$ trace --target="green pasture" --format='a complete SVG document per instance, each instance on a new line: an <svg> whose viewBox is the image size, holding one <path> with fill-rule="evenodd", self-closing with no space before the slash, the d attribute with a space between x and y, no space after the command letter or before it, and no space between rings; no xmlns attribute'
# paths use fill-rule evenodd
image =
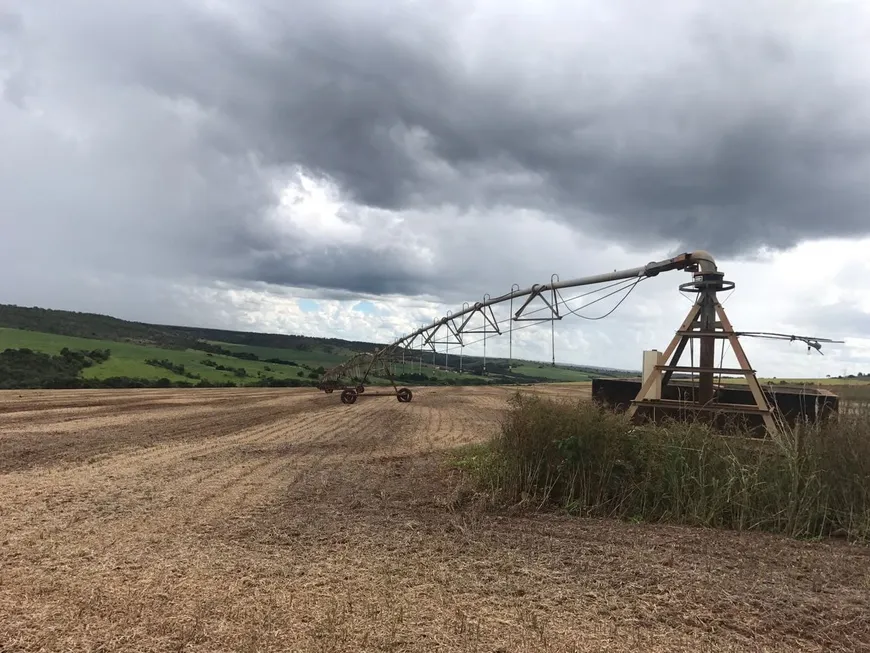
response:
<svg viewBox="0 0 870 653"><path fill-rule="evenodd" d="M212 382L232 381L238 383L250 383L262 375L277 378L298 378L299 371L309 372L296 367L245 360L193 350L176 350L121 342L64 336L40 332L0 328L0 350L25 348L50 354L59 354L64 347L75 350L110 349L112 357L106 362L83 370L83 377L98 379L121 376L154 380L162 378L178 381L193 380L163 368L145 364L146 359L168 360L173 363L184 365L186 370ZM201 362L208 359L219 365L235 368L244 368L249 376L240 378L232 372L217 370ZM284 352L295 353L289 349Z"/></svg>
<svg viewBox="0 0 870 653"><path fill-rule="evenodd" d="M576 370L545 365L541 366L534 364L525 363L513 366L513 373L521 375L546 379L556 381L572 382L573 381L587 381L593 379L588 373Z"/></svg>
<svg viewBox="0 0 870 653"><path fill-rule="evenodd" d="M307 365L316 368L321 366L327 369L344 362L356 353L350 350L337 347L330 347L330 352L318 348L300 349L276 348L236 344L217 341L209 341L210 343L231 351L239 353L251 353L263 360L273 358Z"/></svg>

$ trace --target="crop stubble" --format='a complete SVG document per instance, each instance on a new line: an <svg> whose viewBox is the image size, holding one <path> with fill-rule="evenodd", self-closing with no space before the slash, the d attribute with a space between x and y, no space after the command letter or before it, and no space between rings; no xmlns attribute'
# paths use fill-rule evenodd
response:
<svg viewBox="0 0 870 653"><path fill-rule="evenodd" d="M0 393L0 651L96 650L201 651L357 650L520 651L666 650L859 650L869 648L870 580L867 550L838 542L806 543L776 537L492 511L441 464L449 447L487 438L497 427L508 389L434 389L419 390L410 404L364 396L353 407L309 390L66 391ZM546 393L589 391L548 386Z"/></svg>

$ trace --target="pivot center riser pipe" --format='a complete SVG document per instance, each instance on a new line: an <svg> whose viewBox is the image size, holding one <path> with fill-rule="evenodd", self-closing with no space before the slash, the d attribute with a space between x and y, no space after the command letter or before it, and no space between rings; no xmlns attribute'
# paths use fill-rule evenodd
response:
<svg viewBox="0 0 870 653"><path fill-rule="evenodd" d="M699 365L702 370L699 374L699 403L705 405L712 402L714 395L714 376L713 369L715 365L715 340L714 336L700 337L700 350ZM715 291L706 291L701 296L701 331L711 333L715 331L716 313L715 309L716 295Z"/></svg>

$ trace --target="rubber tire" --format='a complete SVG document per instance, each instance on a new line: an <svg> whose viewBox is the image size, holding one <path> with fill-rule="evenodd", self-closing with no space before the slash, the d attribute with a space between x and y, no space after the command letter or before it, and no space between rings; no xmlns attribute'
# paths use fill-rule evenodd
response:
<svg viewBox="0 0 870 653"><path fill-rule="evenodd" d="M334 388L328 388L324 389L324 391L326 394L332 394L334 390L332 389Z"/></svg>
<svg viewBox="0 0 870 653"><path fill-rule="evenodd" d="M359 394L363 394L365 391L365 389L363 385L358 385L355 389L358 395Z"/></svg>
<svg viewBox="0 0 870 653"><path fill-rule="evenodd" d="M353 389L347 388L342 392L341 397L343 403L348 404L354 404L357 398L357 392Z"/></svg>
<svg viewBox="0 0 870 653"><path fill-rule="evenodd" d="M406 403L412 401L413 394L410 389L406 388L402 388L397 391L397 399L399 402Z"/></svg>

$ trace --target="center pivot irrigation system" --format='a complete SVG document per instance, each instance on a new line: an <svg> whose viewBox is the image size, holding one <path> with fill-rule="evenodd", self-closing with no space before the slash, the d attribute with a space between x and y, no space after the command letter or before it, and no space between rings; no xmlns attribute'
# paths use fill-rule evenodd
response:
<svg viewBox="0 0 870 653"><path fill-rule="evenodd" d="M822 342L842 342L821 338L761 332L735 332L717 296L717 292L733 290L736 284L724 279L711 254L705 251L694 251L634 268L562 281L554 274L549 282L522 289L515 284L509 293L496 297L484 296L482 301L463 305L461 310L447 315L372 352L362 352L324 373L318 387L327 394L340 390L342 403L354 404L359 396L394 396L399 402L411 402L412 390L396 385L393 370L395 363L413 351L428 349L436 354L436 344L445 344L447 356L451 344L463 347L483 341L483 371L486 372L486 338L501 335L503 330L492 309L495 305L510 303L509 332L512 361L512 336L515 322L550 322L555 364L555 336L552 325L567 313L588 319L601 319L613 313L640 281L674 269L693 273L692 281L680 285L679 290L697 295L688 314L665 351L660 354L629 409L632 417L639 407L671 407L674 402L685 408L685 403L661 398L661 388L667 385L674 374L690 374L698 379L696 409L709 408L727 412L752 413L761 417L768 431L776 431L773 413L737 336L776 338L804 342L810 348L820 351ZM714 377L719 374L744 376L754 399L754 405L714 403ZM566 303L606 290L612 291L588 303L584 307L624 291L624 295L607 314L593 318L581 315ZM717 340L728 341L741 367L730 369L715 365L715 344ZM677 363L692 339L700 339L699 365L681 366ZM393 391L366 392L366 384L371 376L380 376L389 380ZM610 282L616 283L564 300L561 290ZM463 338L472 334L483 334L470 343ZM529 309L536 299L541 299L541 308ZM520 301L519 308L514 312L514 302ZM434 339L440 334L445 335L443 340Z"/></svg>

